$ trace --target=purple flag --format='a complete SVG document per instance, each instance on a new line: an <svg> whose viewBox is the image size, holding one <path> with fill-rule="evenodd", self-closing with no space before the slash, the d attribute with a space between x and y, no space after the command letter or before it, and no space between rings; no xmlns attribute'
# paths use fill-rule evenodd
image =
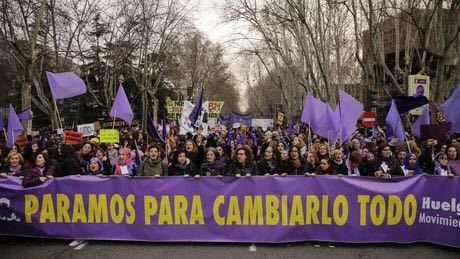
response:
<svg viewBox="0 0 460 259"><path fill-rule="evenodd" d="M460 103L460 86L457 86L456 90L454 92L450 98L443 104L440 107L444 114L447 120L448 121L452 122L452 126L451 133L454 133L460 130L460 109L459 111Z"/></svg>
<svg viewBox="0 0 460 259"><path fill-rule="evenodd" d="M343 129L341 133L341 140L344 141L350 137L356 129L356 123L358 119L362 113L364 109L364 105L353 97L344 91L339 89L339 100L340 118L342 125Z"/></svg>
<svg viewBox="0 0 460 259"><path fill-rule="evenodd" d="M165 142L166 140L161 137L156 127L153 122L153 120L151 114L148 114L147 119L147 130L148 134L155 138L159 139L162 143L164 146L166 142Z"/></svg>
<svg viewBox="0 0 460 259"><path fill-rule="evenodd" d="M202 89L199 96L191 113L189 116L189 118L191 122L192 125L194 125L200 116L203 99L204 92L203 89Z"/></svg>
<svg viewBox="0 0 460 259"><path fill-rule="evenodd" d="M18 118L21 120L30 120L30 115L31 109L29 108L25 110L19 114L18 113Z"/></svg>
<svg viewBox="0 0 460 259"><path fill-rule="evenodd" d="M413 96L405 96L401 95L394 98L393 101L395 101L398 112L401 114L405 113L413 109L417 108L426 104L430 102L429 101L427 97L423 95ZM390 108L391 103L388 103L386 107L387 112Z"/></svg>
<svg viewBox="0 0 460 259"><path fill-rule="evenodd" d="M395 137L399 139L398 143L405 140L405 134L404 127L403 125L398 111L394 100L392 100L390 109L385 120L386 124L387 132L387 137Z"/></svg>
<svg viewBox="0 0 460 259"><path fill-rule="evenodd" d="M311 93L312 92L308 92L307 96L304 103L304 106L301 117L301 121L308 124L311 124L312 119L313 115L314 103L314 98Z"/></svg>
<svg viewBox="0 0 460 259"><path fill-rule="evenodd" d="M44 131L43 131L41 136L40 145L42 147L46 148L46 133L48 132Z"/></svg>
<svg viewBox="0 0 460 259"><path fill-rule="evenodd" d="M46 70L46 74L51 91L52 95L55 100L68 98L84 94L86 93L86 86L83 80L73 72L53 73Z"/></svg>
<svg viewBox="0 0 460 259"><path fill-rule="evenodd" d="M14 109L10 103L9 110L8 128L7 133L7 147L10 148L12 147L18 137L24 130L23 126L20 122L18 117Z"/></svg>
<svg viewBox="0 0 460 259"><path fill-rule="evenodd" d="M317 133L320 135L328 139L334 143L337 137L339 129L341 128L340 117L339 111L338 110L338 106L335 111L331 108L329 104L326 104L327 106L326 116L325 121L324 130Z"/></svg>
<svg viewBox="0 0 460 259"><path fill-rule="evenodd" d="M134 115L127 97L125 92L123 86L120 84L114 103L110 112L110 116L119 118L125 120L130 125L131 125Z"/></svg>
<svg viewBox="0 0 460 259"><path fill-rule="evenodd" d="M428 125L430 124L429 109L426 107L425 107L422 113L414 123L411 127L412 131L419 137L421 136L421 125Z"/></svg>
<svg viewBox="0 0 460 259"><path fill-rule="evenodd" d="M324 131L325 129L326 117L327 108L328 104L325 103L318 99L314 98L312 98L311 121L310 126L313 131L314 132L319 134L319 133Z"/></svg>

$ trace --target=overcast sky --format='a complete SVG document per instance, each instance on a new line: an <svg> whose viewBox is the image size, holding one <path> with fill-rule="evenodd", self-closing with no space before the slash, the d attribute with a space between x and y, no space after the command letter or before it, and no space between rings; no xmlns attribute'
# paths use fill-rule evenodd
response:
<svg viewBox="0 0 460 259"><path fill-rule="evenodd" d="M225 0L192 0L188 2L196 7L193 17L194 22L198 29L205 33L211 41L219 43L223 46L225 53L224 60L230 65L230 69L238 80L237 68L238 64L237 65L238 60L235 54L236 52L235 45L229 42L235 30L234 25L225 24L223 23L221 6ZM244 97L241 99L243 108L246 108L247 103ZM240 86L244 92L245 91L244 87ZM246 95L243 93L242 97Z"/></svg>

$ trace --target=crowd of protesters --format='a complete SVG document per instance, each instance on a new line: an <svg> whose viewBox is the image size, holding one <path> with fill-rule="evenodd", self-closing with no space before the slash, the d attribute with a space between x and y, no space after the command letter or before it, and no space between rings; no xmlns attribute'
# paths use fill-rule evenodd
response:
<svg viewBox="0 0 460 259"><path fill-rule="evenodd" d="M23 187L32 187L53 178L71 175L80 175L149 177L179 176L200 178L201 176L230 177L273 176L304 175L310 177L321 175L352 176L363 176L385 178L401 177L422 174L431 174L443 176L454 176L460 173L455 171L459 154L460 143L456 135L452 135L450 139L444 143L434 139L419 141L415 138L403 141L393 138L387 139L381 130L374 138L364 130L356 131L346 143L332 143L315 135L308 134L308 128L296 134L288 134L288 130L276 128L265 130L261 128L220 128L205 136L199 134L177 135L173 129L169 136L168 145L163 145L159 140L140 133L135 129L125 129L120 131L122 144L99 143L98 138L93 137L78 145L64 144L61 136L54 134L48 134L46 140L31 136L28 144L22 151L16 143L9 150L2 145L0 159L1 177L14 176L23 178Z"/></svg>

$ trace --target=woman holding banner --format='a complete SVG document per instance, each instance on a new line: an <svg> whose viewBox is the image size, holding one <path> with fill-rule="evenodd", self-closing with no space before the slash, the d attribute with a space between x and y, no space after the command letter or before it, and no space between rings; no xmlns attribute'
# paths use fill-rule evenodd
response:
<svg viewBox="0 0 460 259"><path fill-rule="evenodd" d="M169 167L168 172L168 176L181 176L188 177L191 175L196 176L194 177L199 178L199 174L197 169L193 162L185 155L187 155L187 151L183 150L178 150L173 156L172 164Z"/></svg>
<svg viewBox="0 0 460 259"><path fill-rule="evenodd" d="M148 158L141 163L140 166L139 175L142 176L152 176L157 178L168 175L168 165L166 161L162 159L161 158L161 150L160 146L156 145L150 145L148 148Z"/></svg>
<svg viewBox="0 0 460 259"><path fill-rule="evenodd" d="M200 171L200 175L203 176L215 176L222 177L224 173L225 165L219 161L219 153L216 148L212 147L209 147L206 152L206 160L201 166Z"/></svg>
<svg viewBox="0 0 460 259"><path fill-rule="evenodd" d="M289 151L289 156L290 158L285 169L284 168L283 173L286 173L290 175L303 175L307 173L307 163L302 157L300 154L300 148L297 146L292 146L290 150Z"/></svg>
<svg viewBox="0 0 460 259"><path fill-rule="evenodd" d="M264 155L262 159L261 158L258 164L259 174L262 175L269 176L267 175L279 176L281 170L280 166L280 162L272 147L270 146L265 150Z"/></svg>
<svg viewBox="0 0 460 259"><path fill-rule="evenodd" d="M253 157L252 151L250 147L245 145L236 149L236 159L231 162L227 167L226 176L233 176L238 178L242 176L250 177L258 174L257 164L254 162Z"/></svg>
<svg viewBox="0 0 460 259"><path fill-rule="evenodd" d="M5 159L5 164L1 171L0 175L1 177L14 176L23 178L25 176L26 170L27 169L24 164L24 160L21 154L16 152L17 153L9 153Z"/></svg>
<svg viewBox="0 0 460 259"><path fill-rule="evenodd" d="M395 176L404 176L402 169L398 162L392 155L391 146L387 143L383 143L378 148L378 158L374 159L374 162L370 164L371 169L366 171L369 173L373 173L374 177L387 178L391 178Z"/></svg>
<svg viewBox="0 0 460 259"><path fill-rule="evenodd" d="M448 156L444 153L440 153L437 158L435 162L435 169L434 173L435 175L446 176L455 176L456 174L455 170L448 164Z"/></svg>
<svg viewBox="0 0 460 259"><path fill-rule="evenodd" d="M38 154L34 162L32 169L27 170L26 174L22 182L23 188L33 187L39 185L44 182L50 179L54 178L55 172L55 168L50 163L49 159L42 154Z"/></svg>
<svg viewBox="0 0 460 259"><path fill-rule="evenodd" d="M137 165L132 161L131 156L131 152L128 148L124 147L119 149L119 155L118 159L113 167L112 171L113 175L120 176L133 176L137 175L139 169Z"/></svg>

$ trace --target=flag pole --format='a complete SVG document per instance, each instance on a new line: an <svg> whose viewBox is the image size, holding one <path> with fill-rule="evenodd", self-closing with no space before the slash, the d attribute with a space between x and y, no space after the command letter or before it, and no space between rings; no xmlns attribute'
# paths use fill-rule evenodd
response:
<svg viewBox="0 0 460 259"><path fill-rule="evenodd" d="M61 128L63 128L59 112L57 104L56 99L53 98L54 103L55 107L55 108L59 122L60 129Z"/></svg>
<svg viewBox="0 0 460 259"><path fill-rule="evenodd" d="M3 128L3 132L5 137L5 140L7 140L7 133L5 129L6 128Z"/></svg>
<svg viewBox="0 0 460 259"><path fill-rule="evenodd" d="M115 126L116 114L116 108L114 112L113 121L112 130L113 130Z"/></svg>

